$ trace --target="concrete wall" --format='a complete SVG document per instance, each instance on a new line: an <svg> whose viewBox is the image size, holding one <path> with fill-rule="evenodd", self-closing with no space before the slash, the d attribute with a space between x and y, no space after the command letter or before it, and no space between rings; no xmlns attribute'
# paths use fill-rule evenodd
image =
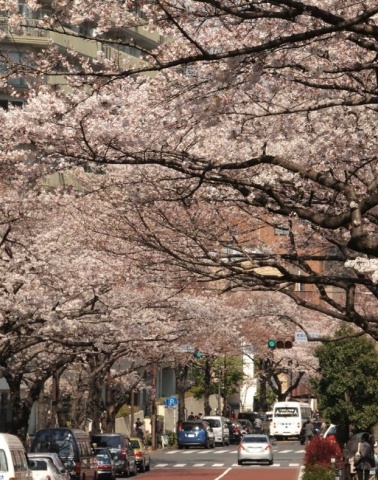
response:
<svg viewBox="0 0 378 480"><path fill-rule="evenodd" d="M177 413L177 407L175 408L166 407L163 405L157 405L157 412L158 416L162 416L164 418L163 423L163 432L165 433L174 432L177 420L178 420ZM186 417L192 412L196 415L200 413L204 414L204 404L203 399L197 400L193 397L188 397L185 402L186 412ZM116 418L115 427L115 431L118 433L124 433L130 436L131 429L130 416L125 416L127 417ZM151 424L149 418L144 419L143 410L134 412L134 420L139 417L142 422L144 421L144 432L147 434L151 432ZM210 403L212 410L214 414L218 406L218 400L217 395L210 395Z"/></svg>

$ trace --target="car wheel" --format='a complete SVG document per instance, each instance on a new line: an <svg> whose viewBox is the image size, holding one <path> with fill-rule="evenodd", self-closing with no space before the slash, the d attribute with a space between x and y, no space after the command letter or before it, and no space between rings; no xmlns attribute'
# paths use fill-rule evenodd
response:
<svg viewBox="0 0 378 480"><path fill-rule="evenodd" d="M128 462L127 467L125 471L125 475L128 479L130 476L130 466Z"/></svg>
<svg viewBox="0 0 378 480"><path fill-rule="evenodd" d="M138 471L137 465L135 461L134 463L134 467L132 475L135 476L137 475Z"/></svg>
<svg viewBox="0 0 378 480"><path fill-rule="evenodd" d="M151 466L150 463L150 461L145 467L146 471L150 471Z"/></svg>
<svg viewBox="0 0 378 480"><path fill-rule="evenodd" d="M209 449L210 447L209 439L208 441L207 439L204 445L204 447L205 449Z"/></svg>
<svg viewBox="0 0 378 480"><path fill-rule="evenodd" d="M269 465L273 465L273 459L269 461L268 464Z"/></svg>
<svg viewBox="0 0 378 480"><path fill-rule="evenodd" d="M179 444L178 445L178 449L181 449L179 450L183 449L183 445Z"/></svg>
<svg viewBox="0 0 378 480"><path fill-rule="evenodd" d="M146 467L145 462L143 462L140 467L140 472L143 473L146 471Z"/></svg>
<svg viewBox="0 0 378 480"><path fill-rule="evenodd" d="M243 461L242 460L238 460L238 464L240 467L243 463Z"/></svg>

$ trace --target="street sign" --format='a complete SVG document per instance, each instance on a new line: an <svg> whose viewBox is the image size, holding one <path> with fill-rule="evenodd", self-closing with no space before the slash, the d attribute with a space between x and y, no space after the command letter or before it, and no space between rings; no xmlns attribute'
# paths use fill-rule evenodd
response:
<svg viewBox="0 0 378 480"><path fill-rule="evenodd" d="M177 397L172 397L174 396L170 397L169 397L164 400L164 405L168 407L176 407L178 405L178 401Z"/></svg>
<svg viewBox="0 0 378 480"><path fill-rule="evenodd" d="M303 341L301 342L306 342L307 340L307 335L302 331L299 331L295 332L295 341L298 342Z"/></svg>

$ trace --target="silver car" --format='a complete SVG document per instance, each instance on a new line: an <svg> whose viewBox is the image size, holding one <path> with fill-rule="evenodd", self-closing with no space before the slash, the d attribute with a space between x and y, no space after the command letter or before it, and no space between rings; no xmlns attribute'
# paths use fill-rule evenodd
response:
<svg viewBox="0 0 378 480"><path fill-rule="evenodd" d="M263 434L246 434L242 439L238 447L238 465L242 465L243 463L248 461L255 462L266 462L270 465L274 464L273 463L273 451L272 446L269 439L267 435Z"/></svg>

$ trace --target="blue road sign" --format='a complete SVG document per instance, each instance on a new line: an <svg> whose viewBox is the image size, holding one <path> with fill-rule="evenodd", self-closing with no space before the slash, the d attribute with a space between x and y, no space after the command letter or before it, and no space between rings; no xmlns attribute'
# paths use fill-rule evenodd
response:
<svg viewBox="0 0 378 480"><path fill-rule="evenodd" d="M178 401L177 397L172 397L174 396L170 397L169 397L164 400L164 405L168 407L176 407L178 405Z"/></svg>

